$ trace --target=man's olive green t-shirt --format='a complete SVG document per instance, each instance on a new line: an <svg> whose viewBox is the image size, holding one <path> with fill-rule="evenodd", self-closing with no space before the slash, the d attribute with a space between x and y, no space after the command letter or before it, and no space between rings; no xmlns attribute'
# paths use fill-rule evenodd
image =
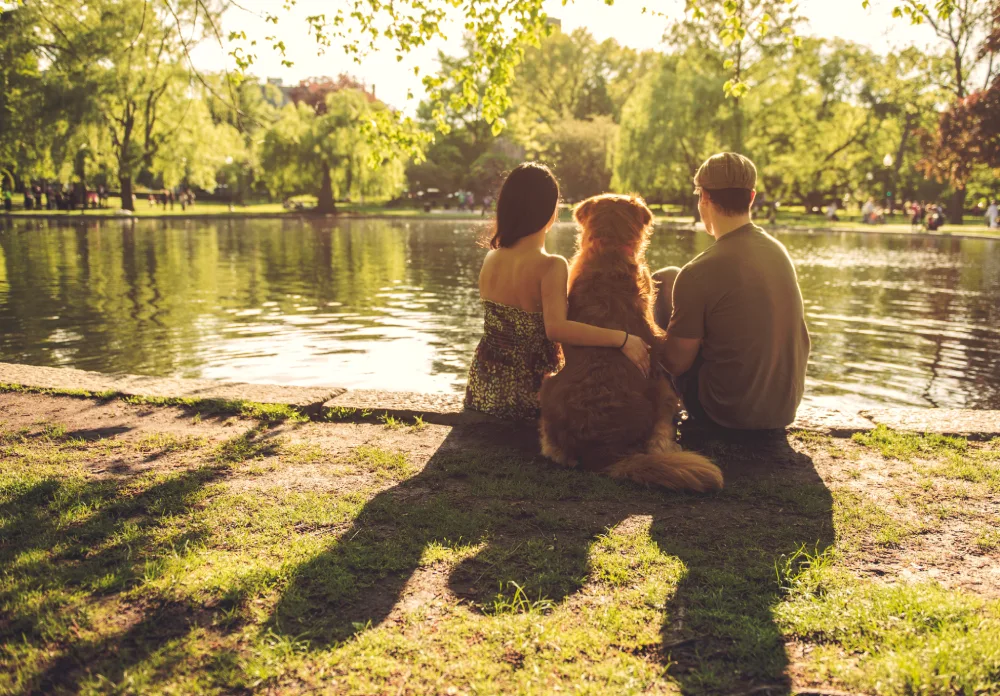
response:
<svg viewBox="0 0 1000 696"><path fill-rule="evenodd" d="M676 279L673 290L673 306L668 335L702 341L697 362L700 405L711 419L723 427L746 429L780 429L792 423L803 395L810 342L801 294L794 266L783 244L752 223L726 234L684 267Z"/></svg>

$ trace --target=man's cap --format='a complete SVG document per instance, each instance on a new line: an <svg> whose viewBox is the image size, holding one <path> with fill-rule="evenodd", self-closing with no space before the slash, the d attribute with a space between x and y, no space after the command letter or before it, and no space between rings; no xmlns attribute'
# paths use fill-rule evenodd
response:
<svg viewBox="0 0 1000 696"><path fill-rule="evenodd" d="M696 187L709 190L735 188L752 190L756 188L757 176L757 170L752 161L742 155L735 153L726 152L714 155L704 162L695 174L694 181Z"/></svg>

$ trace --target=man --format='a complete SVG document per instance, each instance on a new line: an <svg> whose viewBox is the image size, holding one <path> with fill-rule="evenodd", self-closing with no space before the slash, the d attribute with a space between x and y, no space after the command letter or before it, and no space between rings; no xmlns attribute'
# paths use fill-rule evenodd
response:
<svg viewBox="0 0 1000 696"><path fill-rule="evenodd" d="M997 229L1000 221L1000 209L997 204L996 200L991 200L986 212L987 226L991 229Z"/></svg>
<svg viewBox="0 0 1000 696"><path fill-rule="evenodd" d="M810 340L805 320L803 302L793 264L784 246L751 221L751 208L756 192L757 170L750 160L733 152L712 156L699 169L694 179L701 217L715 244L684 267L664 269L653 275L659 285L655 320L668 331L662 359L665 368L676 377L691 419L731 430L777 430L792 423L803 394Z"/></svg>
<svg viewBox="0 0 1000 696"><path fill-rule="evenodd" d="M832 200L827 208L826 213L826 219L831 222L839 222L838 209L838 204L836 200Z"/></svg>
<svg viewBox="0 0 1000 696"><path fill-rule="evenodd" d="M873 199L869 198L864 204L861 209L862 217L862 223L867 224L874 224L875 203Z"/></svg>

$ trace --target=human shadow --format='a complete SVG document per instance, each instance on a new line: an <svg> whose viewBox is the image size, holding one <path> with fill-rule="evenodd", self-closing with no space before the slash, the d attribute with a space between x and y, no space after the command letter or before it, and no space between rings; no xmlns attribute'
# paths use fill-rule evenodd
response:
<svg viewBox="0 0 1000 696"><path fill-rule="evenodd" d="M0 639L63 643L66 648L52 659L43 673L26 686L27 693L79 693L84 680L97 674L115 683L164 644L188 631L196 617L206 614L205 608L165 599L146 602L132 613L114 617L121 630L93 639L68 638L77 635L76 620L86 623L86 613L81 614L74 598L84 594L98 599L127 593L157 572L158 550L198 545L210 532L198 526L184 529L165 539L158 519L185 511L194 505L201 489L225 476L229 468L222 466L188 470L138 490L130 477L78 481L47 478L30 483L0 503L0 565L9 571L0 596L0 604L8 608L0 622ZM43 602L23 600L32 596L45 597Z"/></svg>
<svg viewBox="0 0 1000 696"><path fill-rule="evenodd" d="M433 564L433 552L441 547L458 551L462 560L447 572L447 587L473 610L489 614L502 608L527 609L538 598L556 605L583 586L591 576L591 548L601 535L633 515L652 517L651 536L662 552L679 558L688 570L666 606L660 659L685 693L730 692L747 686L788 692L787 653L772 613L782 594L774 566L803 548L821 551L832 542L831 497L808 457L795 451L786 437L750 444L705 442L699 445L723 467L728 479L726 492L710 497L667 493L555 466L538 456L536 434L472 425L455 428L420 473L376 495L328 548L298 568L274 609L267 628L321 648L389 621L411 593L420 593L420 570Z"/></svg>
<svg viewBox="0 0 1000 696"><path fill-rule="evenodd" d="M459 550L467 557L449 572L448 588L475 610L489 612L494 605L516 595L558 601L580 588L586 579L589 543L604 530L611 517L595 515L589 525L561 517L556 507L565 500L603 499L618 487L607 480L551 469L537 454L536 433L502 425L455 427L420 473L372 497L352 523L326 550L300 567L274 609L269 628L318 645L329 645L384 622L402 597L427 552L439 548Z"/></svg>
<svg viewBox="0 0 1000 696"><path fill-rule="evenodd" d="M788 671L790 660L773 612L783 597L784 575L834 545L832 497L810 457L794 449L787 434L718 438L704 432L684 444L702 451L724 467L727 491L708 505L686 505L687 514L654 519L650 534L663 552L681 559L687 570L666 608L661 651L669 672L685 694L724 693L790 694L792 686Z"/></svg>

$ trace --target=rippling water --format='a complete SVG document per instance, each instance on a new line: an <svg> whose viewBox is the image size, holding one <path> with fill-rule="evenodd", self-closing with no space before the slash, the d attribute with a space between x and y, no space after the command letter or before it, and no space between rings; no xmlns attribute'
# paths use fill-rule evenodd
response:
<svg viewBox="0 0 1000 696"><path fill-rule="evenodd" d="M235 222L106 222L69 226L42 222L0 221L0 360L144 374L422 391L449 391L463 388L467 363L482 330L476 283L482 252L474 242L480 228L467 222L323 221L263 220ZM814 342L806 399L812 403L850 407L884 404L1000 408L1000 241L844 234L830 235L786 234L781 236L797 265ZM709 236L658 230L648 256L652 266L682 264L711 244ZM569 256L573 249L573 229L566 225L553 231L550 249Z"/></svg>

